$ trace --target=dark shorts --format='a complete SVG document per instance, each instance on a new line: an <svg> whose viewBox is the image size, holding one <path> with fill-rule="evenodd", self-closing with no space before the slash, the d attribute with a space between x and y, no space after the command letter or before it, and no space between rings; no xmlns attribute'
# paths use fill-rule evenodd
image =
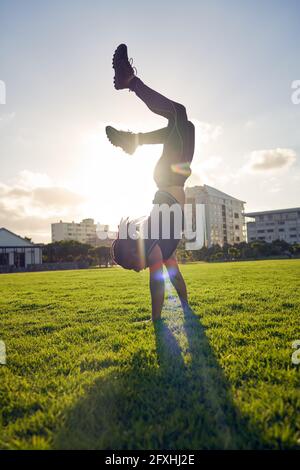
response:
<svg viewBox="0 0 300 470"><path fill-rule="evenodd" d="M167 238L163 232L162 225L162 213L154 215L154 208L153 210L148 218L148 239L142 239L144 248L144 252L147 266L149 265L148 258L151 252L156 245L160 247L164 261L170 258L170 257L176 249L182 237L182 234L184 219L183 211L179 203L172 195L167 192L158 190L156 193L153 202L156 208L160 208L164 204L170 207L172 206L175 211L171 210L163 221L168 223L170 228ZM157 224L158 231L157 236L151 238L151 229L153 222Z"/></svg>

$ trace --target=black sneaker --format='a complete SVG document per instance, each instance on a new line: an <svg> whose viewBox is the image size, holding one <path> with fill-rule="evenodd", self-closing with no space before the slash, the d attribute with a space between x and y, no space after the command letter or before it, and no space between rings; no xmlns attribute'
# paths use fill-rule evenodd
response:
<svg viewBox="0 0 300 470"><path fill-rule="evenodd" d="M122 89L129 88L129 84L131 80L135 75L136 69L132 65L132 58L129 62L127 51L127 46L124 44L120 44L115 51L113 58L112 64L115 71L114 86L116 90Z"/></svg>
<svg viewBox="0 0 300 470"><path fill-rule="evenodd" d="M126 153L132 155L135 151L138 145L138 135L130 132L122 131L116 129L111 126L106 126L106 133L107 137L111 144L117 147L121 147Z"/></svg>

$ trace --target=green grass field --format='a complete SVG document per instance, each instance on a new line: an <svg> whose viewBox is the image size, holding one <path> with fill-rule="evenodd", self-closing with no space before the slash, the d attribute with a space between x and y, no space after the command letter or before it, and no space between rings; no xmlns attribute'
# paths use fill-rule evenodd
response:
<svg viewBox="0 0 300 470"><path fill-rule="evenodd" d="M181 267L189 289L193 313L185 318L169 286L162 322L155 327L150 321L150 300L147 271L139 274L116 268L111 269L14 274L0 276L0 339L5 341L7 349L7 365L0 366L0 449L195 449L236 448L300 448L300 367L291 364L292 342L300 338L300 260L283 260L213 264L192 264Z"/></svg>

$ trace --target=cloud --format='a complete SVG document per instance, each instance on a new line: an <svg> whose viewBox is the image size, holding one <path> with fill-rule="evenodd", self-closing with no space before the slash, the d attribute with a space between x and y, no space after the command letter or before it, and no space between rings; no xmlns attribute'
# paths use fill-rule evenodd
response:
<svg viewBox="0 0 300 470"><path fill-rule="evenodd" d="M26 202L28 207L36 207L46 210L54 210L59 212L63 209L75 206L84 202L85 198L81 195L66 188L54 186L52 187L40 187L29 189L16 186L11 186L0 184L0 193L2 204L2 206L10 207L14 206L16 209L22 203Z"/></svg>
<svg viewBox="0 0 300 470"><path fill-rule="evenodd" d="M275 149L270 149L254 151L249 155L249 159L247 163L244 168L246 170L254 172L261 171L278 170L278 169L290 167L295 161L297 156L295 151L291 149L277 148Z"/></svg>
<svg viewBox="0 0 300 470"><path fill-rule="evenodd" d="M206 184L213 186L223 185L229 182L234 180L235 175L231 168L224 160L221 156L212 155L205 159L198 161L192 162L192 174L187 182L187 186L201 185Z"/></svg>
<svg viewBox="0 0 300 470"><path fill-rule="evenodd" d="M62 208L69 208L75 206L84 202L85 200L83 196L68 189L59 187L51 187L45 188L41 187L39 188L35 188L32 192L32 202L42 207L53 208L59 210Z"/></svg>
<svg viewBox="0 0 300 470"><path fill-rule="evenodd" d="M213 145L223 134L223 128L221 125L197 120L198 119L191 119L195 127L195 147L194 156L192 164L192 174L188 180L187 186L190 186L206 184L215 184L218 178L215 176L222 170L223 175L222 161L222 157L211 155L209 154L214 151Z"/></svg>
<svg viewBox="0 0 300 470"><path fill-rule="evenodd" d="M222 168L223 160L223 158L219 156L211 156L199 164L198 167L203 170L208 171L214 170Z"/></svg>
<svg viewBox="0 0 300 470"><path fill-rule="evenodd" d="M294 164L297 156L295 150L278 148L273 149L254 151L247 156L247 163L241 167L235 167L220 156L209 156L208 158L192 164L192 174L187 183L187 186L200 185L207 184L215 187L230 193L230 189L233 185L240 188L241 194L243 194L244 189L248 184L255 185L257 190L259 184L266 190L271 193L279 193L283 191L282 178L277 177L280 173L280 171L288 169ZM242 195L240 199L246 199Z"/></svg>
<svg viewBox="0 0 300 470"><path fill-rule="evenodd" d="M43 173L33 172L26 170L22 170L17 176L16 180L15 181L21 186L26 188L43 187L48 187L53 186L53 183L51 179L47 174Z"/></svg>
<svg viewBox="0 0 300 470"><path fill-rule="evenodd" d="M252 130L255 126L256 122L255 124L255 121L250 119L251 120L246 121L244 125L244 126L246 130Z"/></svg>
<svg viewBox="0 0 300 470"><path fill-rule="evenodd" d="M191 120L195 126L196 144L207 144L218 139L223 133L223 127L220 125L210 123L197 120L198 119L191 119Z"/></svg>
<svg viewBox="0 0 300 470"><path fill-rule="evenodd" d="M11 122L14 118L15 116L15 112L11 112L13 113L1 114L0 115L0 129Z"/></svg>
<svg viewBox="0 0 300 470"><path fill-rule="evenodd" d="M27 171L23 171L9 184L0 183L0 226L3 226L22 235L27 235L32 236L36 242L48 241L50 237L50 224L60 218L66 218L72 220L78 216L80 207L85 201L85 196L64 187L55 186L48 176Z"/></svg>

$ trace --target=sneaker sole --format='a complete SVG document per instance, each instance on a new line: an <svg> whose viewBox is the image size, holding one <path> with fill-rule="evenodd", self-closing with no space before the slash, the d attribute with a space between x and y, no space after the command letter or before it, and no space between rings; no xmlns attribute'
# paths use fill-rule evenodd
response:
<svg viewBox="0 0 300 470"><path fill-rule="evenodd" d="M128 50L126 45L124 44L120 44L116 49L113 55L112 63L112 67L115 69L117 64L117 60L121 59L129 62L128 55ZM120 86L120 84L116 82L116 77L114 77L114 88L117 90L124 89L128 88L127 84L123 86Z"/></svg>
<svg viewBox="0 0 300 470"><path fill-rule="evenodd" d="M112 145L116 147L120 147L124 152L130 155L131 155L135 152L130 152L124 149L124 147L119 143L123 141L122 140L116 129L110 126L107 126L105 130L106 131L106 135L109 141ZM115 134L116 138L114 139L113 135L114 136Z"/></svg>
<svg viewBox="0 0 300 470"><path fill-rule="evenodd" d="M119 58L116 56L120 55L119 56L128 60L128 56L127 47L125 44L120 44L117 48L114 53L112 63L114 69L116 65L116 60Z"/></svg>

